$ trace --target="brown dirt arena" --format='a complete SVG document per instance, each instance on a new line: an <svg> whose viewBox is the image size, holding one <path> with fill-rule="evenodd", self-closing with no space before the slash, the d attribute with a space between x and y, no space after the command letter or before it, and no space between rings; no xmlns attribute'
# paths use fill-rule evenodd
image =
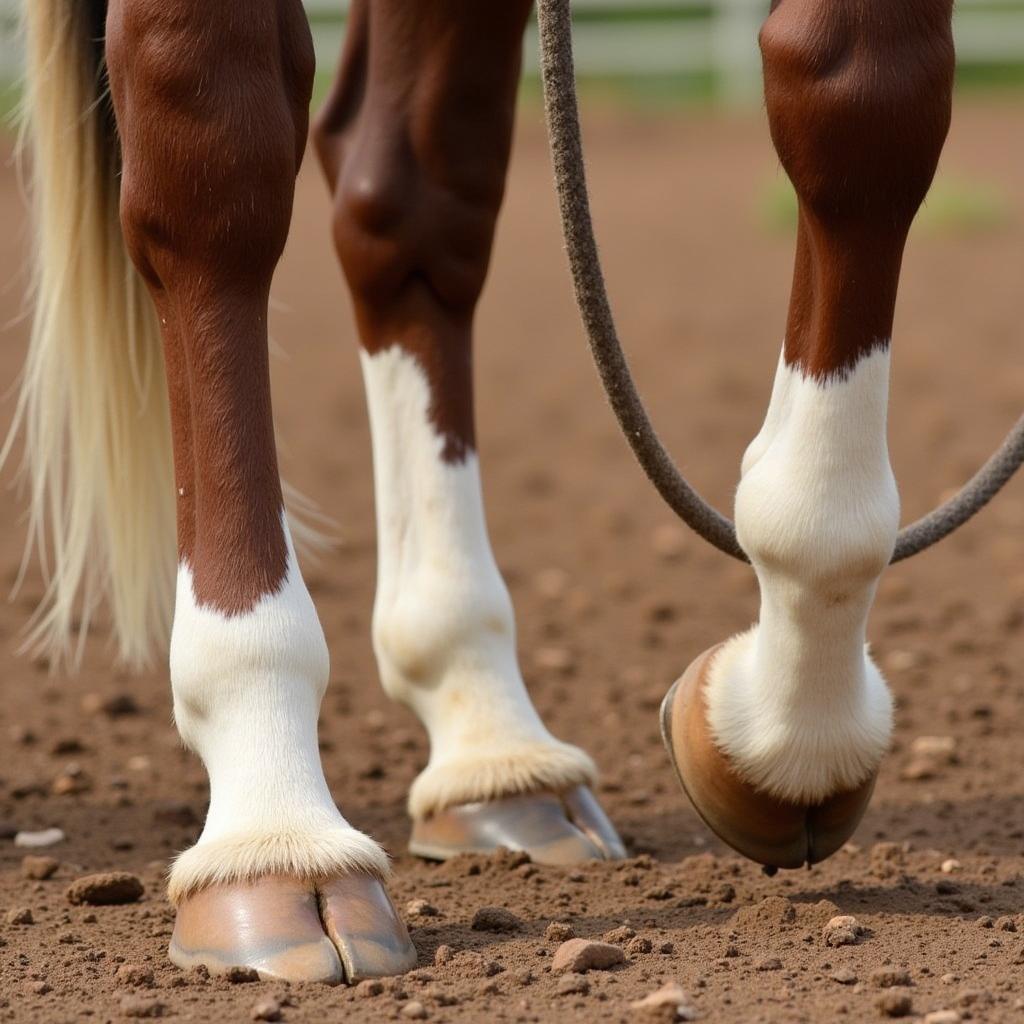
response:
<svg viewBox="0 0 1024 1024"><path fill-rule="evenodd" d="M327 777L347 817L383 841L397 861L392 891L400 908L425 899L438 913L409 917L420 968L378 992L209 980L176 970L163 958L173 919L160 884L169 858L196 838L207 798L204 772L174 734L165 671L133 679L109 667L102 642L92 642L78 678L59 678L15 654L18 634L41 589L34 574L0 617L0 1019L22 1022L117 1021L148 1013L183 1021L250 1021L255 1003L276 997L285 1022L417 1020L417 1002L429 1021L642 1021L630 1003L668 982L679 982L700 1019L725 1022L870 1021L901 1011L916 1019L1008 1021L1024 1017L1024 480L1018 480L974 523L940 548L886 574L871 625L872 642L899 699L897 740L856 841L820 868L769 878L713 841L679 793L658 736L656 708L667 687L698 652L750 623L758 605L752 574L681 531L640 474L604 405L578 326L561 250L539 110L524 111L491 280L479 317L478 408L487 503L495 548L517 605L522 660L536 701L555 732L594 753L604 774L600 794L636 854L630 862L568 870L528 867L502 856L428 865L406 856L405 791L426 757L422 733L410 714L385 702L377 683L368 634L375 566L370 450L350 310L329 245L326 195L312 164L302 171L291 241L274 290L275 403L287 477L339 521L342 543L307 574L332 650L333 672L320 726ZM760 225L757 202L778 172L761 118L607 110L590 116L588 146L598 221L613 294L637 375L661 432L691 478L719 505L728 507L742 449L760 424L782 335L792 240ZM1004 195L1005 214L991 230L916 233L908 251L897 324L891 442L907 520L923 512L976 467L1019 413L1024 397L1021 270L1024 253L1024 105L1015 100L961 102L942 167L950 177L994 184ZM27 333L20 312L27 230L8 142L0 175L0 321L0 388L14 385ZM634 940L622 965L568 984L552 971L549 922L568 922L579 937ZM118 869L138 874L146 895L133 906L72 906L64 892L81 874ZM68 839L44 852L61 862L49 880L27 879L10 831L61 827ZM13 584L23 543L21 510L6 472L0 515L0 585ZM828 947L822 925L835 914L853 914L867 930L856 945ZM484 905L509 908L521 923L509 934L472 929L473 913ZM922 758L920 737L951 737L939 753ZM34 924L7 923L27 908Z"/></svg>

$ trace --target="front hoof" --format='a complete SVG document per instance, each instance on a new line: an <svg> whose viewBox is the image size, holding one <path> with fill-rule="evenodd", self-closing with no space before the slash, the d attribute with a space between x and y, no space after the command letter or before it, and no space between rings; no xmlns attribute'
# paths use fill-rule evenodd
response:
<svg viewBox="0 0 1024 1024"><path fill-rule="evenodd" d="M414 822L409 848L414 855L435 860L445 860L462 853L489 853L501 847L527 852L535 863L551 865L570 865L592 860L620 859L627 855L621 840L588 787L578 786L562 794L542 793L516 795L489 801L453 806Z"/></svg>
<svg viewBox="0 0 1024 1024"><path fill-rule="evenodd" d="M288 876L266 876L250 883L239 883L210 887L181 900L168 953L172 962L185 969L203 965L213 974L222 974L234 967L254 968L261 978L294 982L351 983L370 977L405 973L416 965L416 954L405 928L378 879L361 874L315 883Z"/></svg>
<svg viewBox="0 0 1024 1024"><path fill-rule="evenodd" d="M851 836L864 814L874 787L876 774L854 790L841 792L815 804L799 804L777 799L742 780L713 741L708 725L705 693L708 671L717 646L698 657L669 691L661 706L661 726L663 738L682 788L705 823L723 841L738 852L770 869L795 868L820 862L838 850Z"/></svg>

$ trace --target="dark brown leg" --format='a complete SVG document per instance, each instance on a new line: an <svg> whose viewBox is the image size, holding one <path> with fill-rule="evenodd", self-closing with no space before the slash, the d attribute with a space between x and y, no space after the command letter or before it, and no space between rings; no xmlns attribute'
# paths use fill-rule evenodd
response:
<svg viewBox="0 0 1024 1024"><path fill-rule="evenodd" d="M551 737L532 706L516 662L512 606L492 555L484 520L475 448L472 391L472 330L475 307L486 276L510 149L523 32L530 0L485 4L470 0L366 0L355 5L340 76L316 127L317 148L335 199L335 244L354 299L374 440L380 570L374 620L375 647L385 689L417 712L431 736L431 761L410 794L414 851L436 857L499 845L528 848L535 859L570 861L621 854L621 844L586 788L595 772L585 753Z"/></svg>
<svg viewBox="0 0 1024 1024"><path fill-rule="evenodd" d="M795 273L783 354L766 422L745 455L736 502L737 535L757 574L762 595L759 625L699 658L671 691L663 710L663 731L683 786L708 824L731 846L769 866L790 868L824 859L844 843L863 815L891 732L891 699L884 678L865 651L866 623L878 578L892 556L900 507L886 447L889 347L900 266L908 228L931 182L949 123L952 79L951 0L776 0L761 35L767 107L773 140L798 196L800 210Z"/></svg>
<svg viewBox="0 0 1024 1024"><path fill-rule="evenodd" d="M326 786L317 749L316 721L328 674L326 644L287 535L275 455L267 356L267 311L270 282L288 231L296 173L304 150L313 67L311 40L299 0L252 0L244 8L195 0L111 0L107 24L107 59L123 154L121 213L128 248L149 285L164 331L175 453L180 563L170 661L176 723L184 740L200 754L210 774L211 802L202 837L173 865L168 892L179 912L170 954L177 964L221 970L243 964L275 978L333 981L400 972L415 964L415 952L378 879L387 872L382 850L342 819Z"/></svg>

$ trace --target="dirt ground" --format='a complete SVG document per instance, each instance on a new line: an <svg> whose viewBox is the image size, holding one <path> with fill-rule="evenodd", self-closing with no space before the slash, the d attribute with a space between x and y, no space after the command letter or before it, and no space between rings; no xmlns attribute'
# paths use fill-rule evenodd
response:
<svg viewBox="0 0 1024 1024"><path fill-rule="evenodd" d="M156 1009L179 1021L248 1021L256 1002L277 995L287 1022L410 1020L418 1001L431 1021L624 1021L640 1019L629 1003L675 980L705 1021L880 1020L879 999L918 1018L941 1009L983 1022L1024 1019L1024 676L1024 480L1016 480L988 511L936 551L890 570L883 581L869 634L898 698L896 739L867 817L850 845L819 868L769 878L713 841L680 794L658 736L656 708L666 688L698 652L751 623L758 600L752 574L680 531L632 460L601 397L570 298L538 110L523 112L491 279L478 321L479 432L492 539L516 603L522 660L537 704L555 733L590 749L604 774L599 791L635 859L571 871L518 865L506 856L428 865L407 856L404 796L427 754L419 725L380 693L368 637L375 567L370 448L348 301L329 247L325 193L311 164L301 174L292 238L274 290L275 404L287 478L338 520L341 544L306 572L332 649L332 680L320 723L326 776L346 816L383 842L396 859L392 890L399 908L425 898L438 914L409 918L420 968L369 998L347 988L238 984L181 973L164 959L173 918L161 882L169 858L196 838L208 796L204 773L173 732L165 671L134 679L109 667L103 642L92 643L78 678L57 678L15 654L19 632L41 589L35 575L0 615L0 1019L22 1022L113 1021ZM590 117L588 144L598 222L613 294L638 378L660 431L690 477L719 505L728 508L741 454L765 408L783 325L792 240L762 227L757 202L778 174L761 117L657 116L608 110ZM993 185L1005 198L1004 224L988 231L916 234L909 248L897 322L891 442L907 520L920 514L972 472L1019 413L1024 395L1021 271L1024 246L1024 102L961 104L942 166L948 178ZM14 170L6 159L0 173L1 388L14 383L27 336L20 312L26 227ZM621 967L587 975L585 990L560 994L545 929L554 920L595 939L625 926L640 936ZM147 891L137 905L91 908L70 905L64 891L80 874L114 869L138 873ZM61 827L67 840L48 850L61 864L50 880L25 879L11 830ZM0 508L0 586L13 583L24 535L9 471ZM835 913L852 914L868 929L856 945L829 948L821 927ZM522 920L511 935L472 930L473 912L485 905L505 906ZM121 964L150 966L154 980L134 988L116 976ZM923 762L913 744L921 737L949 737L941 755ZM9 912L26 908L34 924L5 924Z"/></svg>

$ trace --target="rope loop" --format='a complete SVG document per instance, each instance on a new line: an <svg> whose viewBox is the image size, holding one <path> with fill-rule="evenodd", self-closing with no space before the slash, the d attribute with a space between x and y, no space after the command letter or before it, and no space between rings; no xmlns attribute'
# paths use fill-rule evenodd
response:
<svg viewBox="0 0 1024 1024"><path fill-rule="evenodd" d="M638 393L620 343L608 297L593 228L585 172L575 78L570 0L537 0L545 113L564 238L577 302L594 361L610 405L637 460L668 506L697 534L723 552L742 561L750 561L738 543L734 522L709 505L681 474L658 437ZM978 513L1002 488L1024 462L1024 418L1022 414L994 454L952 498L899 532L891 562L909 558L942 540Z"/></svg>

